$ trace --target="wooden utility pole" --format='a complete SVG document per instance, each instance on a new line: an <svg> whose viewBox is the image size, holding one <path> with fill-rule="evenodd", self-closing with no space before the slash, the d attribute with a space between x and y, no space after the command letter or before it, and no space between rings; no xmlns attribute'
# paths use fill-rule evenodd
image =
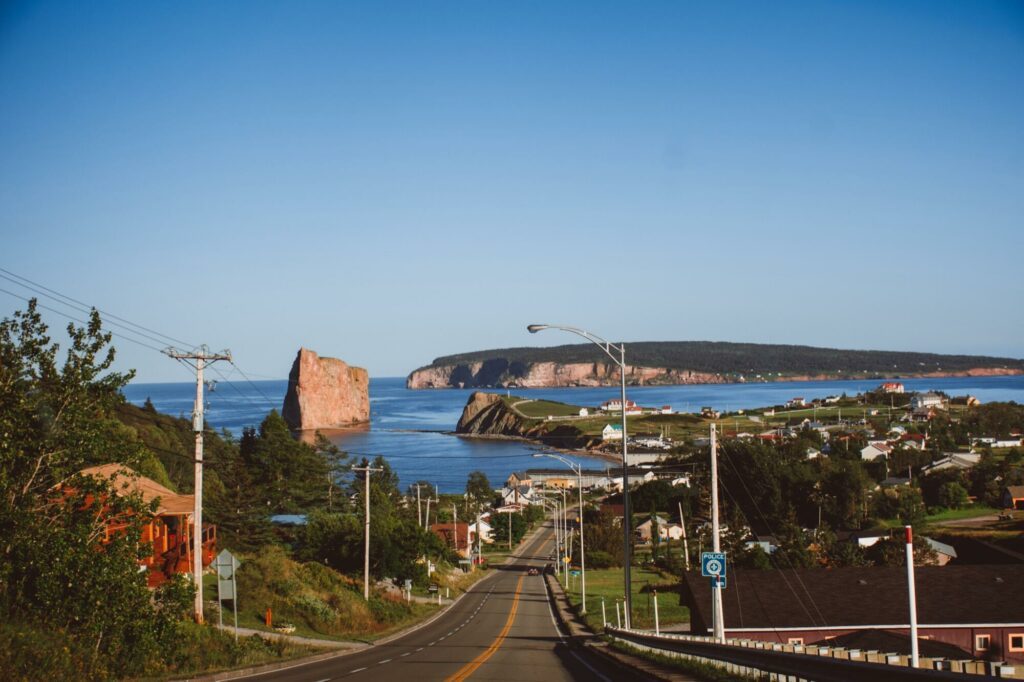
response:
<svg viewBox="0 0 1024 682"><path fill-rule="evenodd" d="M197 374L196 395L193 416L193 429L195 436L193 530L192 535L193 580L195 585L194 618L198 624L203 622L202 545L202 512L204 401L203 394L205 365L220 360L231 362L231 353L226 350L219 353L211 353L205 345L194 351L188 352L169 347L163 353L193 368Z"/></svg>
<svg viewBox="0 0 1024 682"><path fill-rule="evenodd" d="M685 570L690 571L690 565L688 547L687 532L681 501L678 503L680 518L680 523L682 530L682 536L684 555Z"/></svg>
<svg viewBox="0 0 1024 682"><path fill-rule="evenodd" d="M383 468L367 466L363 467L353 467L352 471L365 472L365 522L364 545L364 599L368 601L369 597L369 574L370 520L370 476L372 472L378 472L383 470Z"/></svg>

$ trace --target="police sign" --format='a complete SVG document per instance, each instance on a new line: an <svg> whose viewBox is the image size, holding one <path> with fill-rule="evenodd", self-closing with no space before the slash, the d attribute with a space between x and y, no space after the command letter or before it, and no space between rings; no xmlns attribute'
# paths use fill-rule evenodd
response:
<svg viewBox="0 0 1024 682"><path fill-rule="evenodd" d="M701 573L703 577L713 577L725 576L727 572L726 565L726 554L723 552L704 552L701 556Z"/></svg>

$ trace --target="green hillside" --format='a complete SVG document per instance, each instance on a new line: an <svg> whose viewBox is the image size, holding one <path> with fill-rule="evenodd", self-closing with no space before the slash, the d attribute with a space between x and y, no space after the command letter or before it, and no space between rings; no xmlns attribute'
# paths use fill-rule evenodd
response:
<svg viewBox="0 0 1024 682"><path fill-rule="evenodd" d="M961 372L980 367L1024 371L1024 360L998 357L890 351L834 349L795 345L761 344L697 341L627 342L627 360L630 365L726 374L762 374L777 373L785 375L819 374L884 375L909 375L933 372ZM488 350L455 354L436 358L428 367L450 366L481 362L507 362L512 374L519 367L538 362L579 363L607 360L603 352L591 343L548 347L524 347Z"/></svg>

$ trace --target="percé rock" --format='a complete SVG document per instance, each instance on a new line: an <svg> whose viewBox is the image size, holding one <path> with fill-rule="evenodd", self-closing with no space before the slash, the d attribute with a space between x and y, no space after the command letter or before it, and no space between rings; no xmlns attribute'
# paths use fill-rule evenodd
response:
<svg viewBox="0 0 1024 682"><path fill-rule="evenodd" d="M603 362L581 363L561 363L551 362L519 363L495 360L454 365L433 366L412 371L407 380L407 387L411 389L443 388L496 387L515 386L525 388L556 387L588 387L617 385L620 380L618 365ZM728 379L718 374L653 367L629 366L626 379L629 385L665 385L726 383Z"/></svg>
<svg viewBox="0 0 1024 682"><path fill-rule="evenodd" d="M312 350L301 348L291 368L282 414L290 428L301 431L319 429L339 428L367 422L370 416L369 389L369 379L367 370L351 366L339 359L319 356Z"/></svg>

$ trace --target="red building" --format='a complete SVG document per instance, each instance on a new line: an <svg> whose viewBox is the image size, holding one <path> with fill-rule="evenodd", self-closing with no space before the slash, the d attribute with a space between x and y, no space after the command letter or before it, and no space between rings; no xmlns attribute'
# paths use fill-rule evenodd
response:
<svg viewBox="0 0 1024 682"><path fill-rule="evenodd" d="M905 567L850 567L831 569L729 570L723 597L725 636L783 643L826 644L850 640L855 632L876 639L880 632L905 638L909 635L909 605ZM916 567L915 573L919 640L930 640L959 648L967 659L1005 660L1024 664L1024 564L999 565L957 565ZM712 627L710 580L690 571L682 584L682 601L691 608L691 634L710 634Z"/></svg>
<svg viewBox="0 0 1024 682"><path fill-rule="evenodd" d="M139 541L152 544L152 552L140 560L140 564L147 572L147 580L150 587L159 586L171 576L180 573L191 574L193 562L193 531L194 496L178 494L152 480L120 464L107 464L83 469L79 474L107 480L115 492L122 491L128 494L138 493L147 504L157 500L157 508L153 518L145 524ZM202 534L202 563L205 568L212 562L216 554L216 527L211 524L203 524ZM107 518L103 539L107 540L114 535L125 531L128 525L124 518Z"/></svg>

